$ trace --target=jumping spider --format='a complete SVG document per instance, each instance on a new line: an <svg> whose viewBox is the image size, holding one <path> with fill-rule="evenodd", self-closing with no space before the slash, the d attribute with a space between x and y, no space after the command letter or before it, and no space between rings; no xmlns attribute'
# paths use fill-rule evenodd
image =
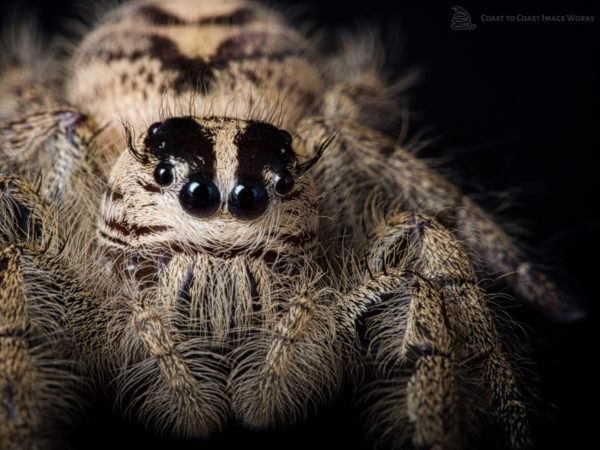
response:
<svg viewBox="0 0 600 450"><path fill-rule="evenodd" d="M86 386L109 386L124 413L156 432L179 438L199 438L224 430L229 421L257 429L293 424L334 398L343 385L368 383L367 429L381 445L431 448L466 447L490 422L503 431L511 448L529 447L528 414L520 379L498 329L481 280L502 276L520 300L555 318L568 318L573 309L558 298L554 285L526 261L510 238L471 200L382 132L396 118L398 85L389 84L380 73L380 59L369 38L346 40L335 55L325 55L269 8L239 0L146 0L128 3L107 14L66 59L50 45L39 55L33 45L12 49L17 56L4 66L0 86L0 237L0 448L43 448L55 441L56 418L75 407Z"/></svg>

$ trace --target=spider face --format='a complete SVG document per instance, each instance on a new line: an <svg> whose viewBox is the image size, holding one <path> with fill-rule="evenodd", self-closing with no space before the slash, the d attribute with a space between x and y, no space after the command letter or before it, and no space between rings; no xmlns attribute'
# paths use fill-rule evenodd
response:
<svg viewBox="0 0 600 450"><path fill-rule="evenodd" d="M213 253L233 247L241 251L267 251L278 246L292 244L296 247L309 248L314 242L317 223L314 188L293 150L291 134L267 123L239 119L176 117L152 124L138 142L122 154L110 176L108 193L103 204L98 234L110 245L138 246L174 243Z"/></svg>

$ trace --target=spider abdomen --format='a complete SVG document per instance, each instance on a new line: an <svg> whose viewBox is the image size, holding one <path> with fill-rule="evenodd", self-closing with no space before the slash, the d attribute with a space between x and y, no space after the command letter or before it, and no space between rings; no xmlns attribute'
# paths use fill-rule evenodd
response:
<svg viewBox="0 0 600 450"><path fill-rule="evenodd" d="M90 33L79 47L73 59L73 75L67 88L70 101L95 117L99 123L113 123L119 128L124 118L137 129L144 129L151 123L160 119L161 112L167 111L172 115L192 114L227 116L276 120L286 126L296 123L315 99L321 86L317 71L308 60L309 52L307 43L299 33L288 27L279 15L256 4L242 1L161 1L151 0L127 4L108 16L100 26Z"/></svg>

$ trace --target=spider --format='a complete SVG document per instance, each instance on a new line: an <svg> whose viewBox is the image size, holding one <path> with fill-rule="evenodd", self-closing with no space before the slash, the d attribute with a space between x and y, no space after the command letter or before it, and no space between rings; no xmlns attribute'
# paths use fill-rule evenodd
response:
<svg viewBox="0 0 600 450"><path fill-rule="evenodd" d="M145 0L126 3L109 12L70 53L26 39L4 64L0 86L0 393L0 448L46 448L56 444L57 418L77 409L88 390L103 387L112 393L123 414L160 434L182 439L203 438L226 429L228 422L259 430L295 424L334 400L344 386L351 385L364 397L366 430L383 447L458 448L468 446L488 425L499 428L511 448L530 447L527 394L506 337L497 330L500 316L490 301L486 279L501 277L524 303L555 319L569 320L578 312L558 296L555 285L527 261L514 242L471 199L388 136L386 130L395 122L403 84L386 81L375 41L366 36L345 40L335 54L325 53L268 7L240 0Z"/></svg>

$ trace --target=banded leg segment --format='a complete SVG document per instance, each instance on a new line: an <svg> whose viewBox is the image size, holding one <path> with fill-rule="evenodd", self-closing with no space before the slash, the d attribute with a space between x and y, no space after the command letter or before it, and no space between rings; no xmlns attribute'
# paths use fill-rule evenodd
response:
<svg viewBox="0 0 600 450"><path fill-rule="evenodd" d="M323 221L324 241L343 236L357 248L362 248L379 222L384 211L402 210L419 211L436 218L453 232L475 257L478 270L487 275L505 277L516 293L527 303L555 320L566 321L579 319L583 313L574 305L559 297L556 287L544 274L537 272L523 256L515 242L477 205L448 181L411 154L382 134L352 121L312 117L300 123L297 145L305 154L312 155L322 140L335 134L336 136L314 169L317 179L326 179L333 194L325 197L321 213L323 217L335 217L335 221Z"/></svg>
<svg viewBox="0 0 600 450"><path fill-rule="evenodd" d="M455 341L452 330L447 322L443 295L439 288L423 279L412 277L409 281L409 290L411 299L407 327L403 340L403 359L413 368L406 387L406 411L409 423L413 426L412 443L419 448L455 448L459 442L459 404L455 357Z"/></svg>
<svg viewBox="0 0 600 450"><path fill-rule="evenodd" d="M29 320L23 289L23 279L20 268L21 247L6 247L0 251L0 390L3 394L0 412L0 447L5 449L36 448L35 436L39 431L41 405L37 390L39 384L35 358L30 354L26 334L28 330Z"/></svg>
<svg viewBox="0 0 600 450"><path fill-rule="evenodd" d="M64 308L58 301L59 292L52 292L52 287L40 282L48 273L38 264L40 257L34 247L26 245L11 245L0 250L0 449L29 449L46 448L50 440L57 435L57 417L64 418L73 406L75 378L70 371L74 368L68 361L69 353L60 323L64 317ZM39 298L35 292L45 292Z"/></svg>
<svg viewBox="0 0 600 450"><path fill-rule="evenodd" d="M461 354L465 365L475 364L475 372L479 378L468 391L475 392L479 390L485 404L495 413L493 418L504 431L508 446L515 449L531 448L532 444L529 427L528 408L523 395L520 377L511 364L501 346L501 340L490 312L482 301L482 295L477 287L468 283L461 283L449 288L448 295L451 310L457 324L457 332L461 341L466 343ZM486 391L477 388L482 384L488 387Z"/></svg>
<svg viewBox="0 0 600 450"><path fill-rule="evenodd" d="M95 304L67 263L73 262L65 252L56 211L42 199L36 189L19 176L0 176L0 342L0 399L3 403L0 416L0 448L46 448L59 432L58 421L63 425L69 420L77 401L78 378L75 374L80 368L76 360L82 353L76 348L80 343L89 341L88 317L96 318L95 313L89 314L90 305ZM82 319L79 325L73 319L76 314ZM73 331L79 332L79 339L73 338Z"/></svg>
<svg viewBox="0 0 600 450"><path fill-rule="evenodd" d="M378 272L377 278L396 272L404 277L404 286L394 291L377 288L380 298L386 299L373 307L371 316L366 318L367 332L372 353L381 378L373 390L379 399L371 412L382 438L404 439L406 425L410 424L412 445L422 448L456 448L464 444L457 430L470 426L476 411L487 411L503 425L511 447L520 448L529 446L527 418L516 375L503 353L493 319L485 304L483 295L478 287L474 270L464 250L451 233L434 220L420 214L400 213L376 227L369 262ZM470 378L474 372L477 378L474 383Z"/></svg>
<svg viewBox="0 0 600 450"><path fill-rule="evenodd" d="M208 351L199 341L195 347L192 339L184 341L171 322L169 312L160 307L146 291L126 299L112 299L118 306L105 314L110 318L104 349L107 364L118 374L114 382L117 388L120 402L126 406L125 413L133 415L145 424L151 424L157 432L185 438L205 437L223 428L227 419L228 407L225 395L225 378L218 355Z"/></svg>
<svg viewBox="0 0 600 450"><path fill-rule="evenodd" d="M55 230L58 226L56 214L40 197L35 187L21 177L12 175L0 175L0 244L7 245L18 242L36 242L42 247L56 246L56 239L51 239L52 234L45 230Z"/></svg>
<svg viewBox="0 0 600 450"><path fill-rule="evenodd" d="M105 147L106 141L102 128L98 128L92 119L71 107L46 109L15 118L11 121L0 124L0 171L15 173L29 180L36 180L37 189L43 197L57 206L64 206L78 213L85 207L93 217L95 213L89 203L97 207L90 199L99 192L103 173L108 173L111 156Z"/></svg>
<svg viewBox="0 0 600 450"><path fill-rule="evenodd" d="M349 318L338 314L337 302L341 299L333 292L311 290L290 295L277 318L267 325L267 329L258 331L256 335L250 338L250 343L235 357L236 365L231 377L230 387L233 411L245 426L259 429L296 423L335 396L339 391L350 374L344 369L355 367L357 359L353 322Z"/></svg>
<svg viewBox="0 0 600 450"><path fill-rule="evenodd" d="M366 321L368 344L376 366L377 380L368 386L367 399L370 403L368 417L372 437L394 449L409 440L416 448L456 448L460 446L460 405L459 392L460 388L456 364L456 342L453 330L448 320L443 289L412 271L390 267L383 273L376 274L362 286L346 296L346 307L351 307L350 315Z"/></svg>

